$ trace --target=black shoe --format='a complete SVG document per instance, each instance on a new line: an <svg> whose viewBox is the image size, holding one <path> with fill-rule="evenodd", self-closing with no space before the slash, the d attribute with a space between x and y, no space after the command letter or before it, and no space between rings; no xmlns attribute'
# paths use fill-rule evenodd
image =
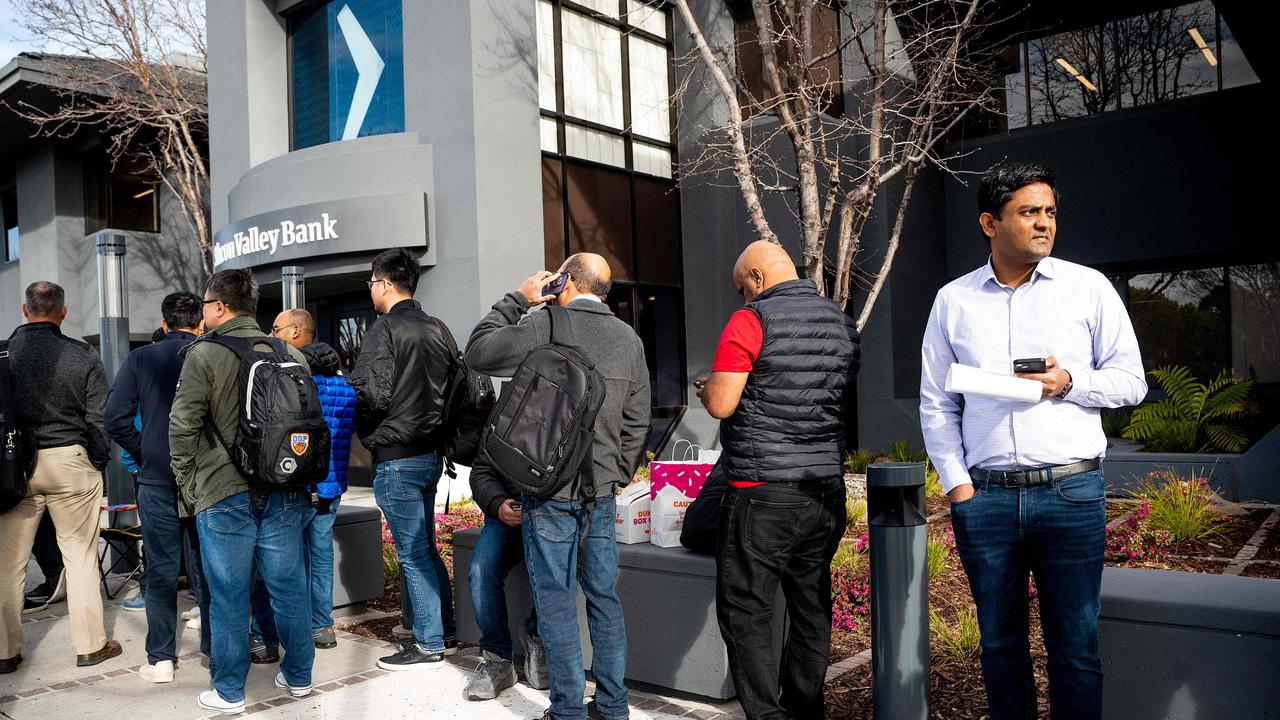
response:
<svg viewBox="0 0 1280 720"><path fill-rule="evenodd" d="M438 668L445 665L444 652L427 652L423 650L415 643L411 643L395 654L379 658L376 665L381 669L389 671L422 670Z"/></svg>
<svg viewBox="0 0 1280 720"><path fill-rule="evenodd" d="M278 645L268 645L251 637L250 640L250 659L253 664L270 664L279 662L280 658Z"/></svg>
<svg viewBox="0 0 1280 720"><path fill-rule="evenodd" d="M6 674L15 672L18 666L23 660L22 656L19 654L11 658L5 659L0 659L0 674Z"/></svg>
<svg viewBox="0 0 1280 720"><path fill-rule="evenodd" d="M458 648L458 641L455 639L445 641L445 649L443 653L446 657L456 655Z"/></svg>
<svg viewBox="0 0 1280 720"><path fill-rule="evenodd" d="M47 596L37 596L33 594L24 596L24 606L21 614L30 614L40 612L48 608L50 603Z"/></svg>
<svg viewBox="0 0 1280 720"><path fill-rule="evenodd" d="M587 709L587 716L588 720L608 720L608 716L604 715L599 709L594 698L588 702Z"/></svg>

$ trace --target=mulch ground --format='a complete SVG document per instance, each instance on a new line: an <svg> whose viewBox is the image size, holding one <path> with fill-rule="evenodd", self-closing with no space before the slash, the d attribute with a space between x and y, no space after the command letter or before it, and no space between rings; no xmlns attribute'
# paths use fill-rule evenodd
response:
<svg viewBox="0 0 1280 720"><path fill-rule="evenodd" d="M1270 528L1269 535L1255 557L1257 559L1276 560L1280 560L1280 523Z"/></svg>
<svg viewBox="0 0 1280 720"><path fill-rule="evenodd" d="M1280 562L1268 562L1260 563L1257 562L1247 565L1241 573L1243 576L1263 578L1280 579Z"/></svg>
<svg viewBox="0 0 1280 720"><path fill-rule="evenodd" d="M1175 554L1213 557L1234 558L1271 512L1269 509L1252 510L1246 515L1233 518L1229 525L1224 528L1222 537L1211 540L1194 541L1178 544L1170 551Z"/></svg>

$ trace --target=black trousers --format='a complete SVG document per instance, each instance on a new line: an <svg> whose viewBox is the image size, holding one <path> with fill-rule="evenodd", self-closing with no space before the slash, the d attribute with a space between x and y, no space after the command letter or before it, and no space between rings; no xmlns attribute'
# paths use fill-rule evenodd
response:
<svg viewBox="0 0 1280 720"><path fill-rule="evenodd" d="M45 579L40 586L41 591L53 592L59 576L64 568L61 550L57 542L56 532L50 512L45 512L40 520L32 549L32 553Z"/></svg>
<svg viewBox="0 0 1280 720"><path fill-rule="evenodd" d="M717 613L721 632L727 646L731 672L741 705L750 720L821 720L824 716L823 688L828 661L832 609L830 563L845 529L845 489L841 479L810 483L771 483L750 488L729 488L722 506L717 551ZM774 602L781 586L787 613L783 647L777 647Z"/></svg>

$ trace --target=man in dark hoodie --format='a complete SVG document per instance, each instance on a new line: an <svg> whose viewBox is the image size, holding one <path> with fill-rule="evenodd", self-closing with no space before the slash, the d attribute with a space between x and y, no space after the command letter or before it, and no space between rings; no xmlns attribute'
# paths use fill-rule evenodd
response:
<svg viewBox="0 0 1280 720"><path fill-rule="evenodd" d="M270 335L284 340L301 351L306 358L317 386L323 414L331 433L329 477L314 488L319 501L304 516L303 538L311 596L311 626L315 647L325 649L335 647L337 642L332 620L333 554L333 528L341 495L346 491L355 412L356 396L340 367L340 357L330 345L315 341L316 327L314 318L306 309L288 309L276 316ZM265 585L260 579L255 581L252 661L260 663L278 660L278 636Z"/></svg>
<svg viewBox="0 0 1280 720"><path fill-rule="evenodd" d="M117 373L106 401L104 420L106 432L139 464L137 498L146 555L147 580L144 591L148 630L145 645L148 663L138 671L140 679L162 684L173 680L176 662L177 588L184 534L198 547L194 519L179 517L177 488L170 462L168 423L183 363L180 350L196 340L203 322L201 297L189 292L176 292L165 297L160 308L165 333L160 341L131 352ZM209 623L202 623L201 650L208 655L210 648ZM201 573L198 555L192 559L193 572ZM142 430L134 421L140 413ZM192 587L203 587L197 578Z"/></svg>

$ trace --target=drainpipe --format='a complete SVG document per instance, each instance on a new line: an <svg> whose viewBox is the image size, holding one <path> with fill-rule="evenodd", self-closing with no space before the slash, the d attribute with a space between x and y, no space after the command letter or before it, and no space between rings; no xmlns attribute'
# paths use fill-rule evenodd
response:
<svg viewBox="0 0 1280 720"><path fill-rule="evenodd" d="M122 366L130 348L127 289L126 236L115 233L103 232L96 235L96 242L100 319L100 350L108 387L112 383L118 370ZM132 477L124 469L121 463L119 446L113 442L109 463L105 471L108 503L114 505L135 503L135 496Z"/></svg>
<svg viewBox="0 0 1280 720"><path fill-rule="evenodd" d="M305 308L305 277L304 268L300 266L284 266L281 272L283 310Z"/></svg>

